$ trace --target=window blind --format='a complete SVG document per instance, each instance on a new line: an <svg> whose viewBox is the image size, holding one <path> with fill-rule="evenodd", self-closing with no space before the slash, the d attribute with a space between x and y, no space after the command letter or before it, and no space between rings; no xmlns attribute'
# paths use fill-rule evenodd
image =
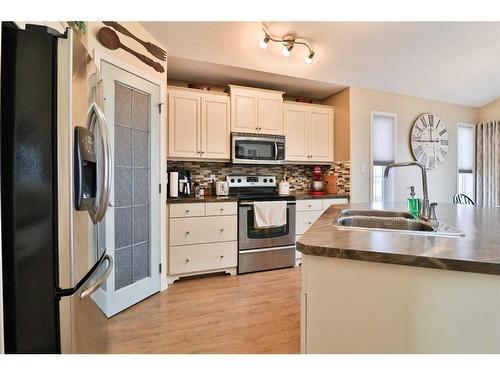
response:
<svg viewBox="0 0 500 375"><path fill-rule="evenodd" d="M386 165L394 162L395 154L394 146L395 134L394 118L377 115L373 116L372 133L372 156L374 165Z"/></svg>
<svg viewBox="0 0 500 375"><path fill-rule="evenodd" d="M459 173L473 173L474 157L474 133L472 127L459 126L458 131L458 149L459 153L458 158L458 165Z"/></svg>

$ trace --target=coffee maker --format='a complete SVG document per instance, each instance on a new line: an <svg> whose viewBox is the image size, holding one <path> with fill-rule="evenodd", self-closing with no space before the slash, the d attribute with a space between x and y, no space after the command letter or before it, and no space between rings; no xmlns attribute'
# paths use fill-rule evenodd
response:
<svg viewBox="0 0 500 375"><path fill-rule="evenodd" d="M309 192L310 195L324 195L325 193L325 184L320 166L314 166L312 172L312 181L310 185Z"/></svg>
<svg viewBox="0 0 500 375"><path fill-rule="evenodd" d="M187 197L191 195L191 174L189 170L180 170L179 173L179 195L185 197Z"/></svg>

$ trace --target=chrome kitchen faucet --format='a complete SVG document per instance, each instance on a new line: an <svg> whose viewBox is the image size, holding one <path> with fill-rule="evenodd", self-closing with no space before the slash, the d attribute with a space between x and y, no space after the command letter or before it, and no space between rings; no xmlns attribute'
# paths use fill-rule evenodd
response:
<svg viewBox="0 0 500 375"><path fill-rule="evenodd" d="M420 168L422 177L423 197L422 204L420 210L420 218L425 219L423 220L428 220L430 215L430 207L428 193L427 175L425 166L423 164L416 162L404 162L402 163L392 163L387 166L384 173L384 178L388 178L390 169L399 167L416 166Z"/></svg>

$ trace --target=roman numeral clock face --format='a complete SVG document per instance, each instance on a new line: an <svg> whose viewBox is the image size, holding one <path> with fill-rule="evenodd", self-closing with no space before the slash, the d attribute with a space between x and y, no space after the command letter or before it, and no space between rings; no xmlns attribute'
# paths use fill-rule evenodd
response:
<svg viewBox="0 0 500 375"><path fill-rule="evenodd" d="M412 127L411 136L411 146L412 152L416 160L422 164L428 169L433 169L438 167L445 162L449 148L449 135L446 126L439 117L433 114L427 113L419 116Z"/></svg>

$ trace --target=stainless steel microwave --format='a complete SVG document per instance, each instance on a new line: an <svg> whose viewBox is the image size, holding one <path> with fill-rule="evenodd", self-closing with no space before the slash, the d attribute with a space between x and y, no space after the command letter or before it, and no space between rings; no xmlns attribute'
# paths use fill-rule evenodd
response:
<svg viewBox="0 0 500 375"><path fill-rule="evenodd" d="M236 133L232 132L231 135L231 159L233 164L285 164L285 136L275 135Z"/></svg>

